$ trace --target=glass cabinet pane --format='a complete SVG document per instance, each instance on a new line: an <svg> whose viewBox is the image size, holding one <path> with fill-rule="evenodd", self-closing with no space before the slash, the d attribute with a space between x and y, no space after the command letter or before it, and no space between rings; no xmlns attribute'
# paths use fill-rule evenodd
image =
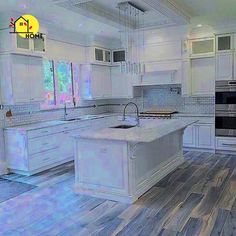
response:
<svg viewBox="0 0 236 236"><path fill-rule="evenodd" d="M41 38L34 38L33 41L34 51L43 52L45 52L45 40L44 36Z"/></svg>
<svg viewBox="0 0 236 236"><path fill-rule="evenodd" d="M30 40L22 37L17 34L16 35L16 45L18 49L25 49L29 50L30 48Z"/></svg>
<svg viewBox="0 0 236 236"><path fill-rule="evenodd" d="M218 51L230 50L231 48L231 36L229 35L225 36L218 36Z"/></svg>
<svg viewBox="0 0 236 236"><path fill-rule="evenodd" d="M125 50L120 50L122 51L114 51L113 54L113 62L120 62L125 61Z"/></svg>
<svg viewBox="0 0 236 236"><path fill-rule="evenodd" d="M95 48L95 60L99 61L103 61L103 51L104 50L100 49Z"/></svg>
<svg viewBox="0 0 236 236"><path fill-rule="evenodd" d="M201 40L192 42L192 54L199 54L210 53L214 52L214 40L212 39L208 39L210 40Z"/></svg>

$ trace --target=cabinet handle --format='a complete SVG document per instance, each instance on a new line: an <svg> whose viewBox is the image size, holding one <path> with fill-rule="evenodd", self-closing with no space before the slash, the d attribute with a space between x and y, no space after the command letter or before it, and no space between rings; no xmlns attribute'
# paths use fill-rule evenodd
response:
<svg viewBox="0 0 236 236"><path fill-rule="evenodd" d="M45 158L41 160L46 161L50 159L51 158Z"/></svg>
<svg viewBox="0 0 236 236"><path fill-rule="evenodd" d="M43 145L48 145L50 143L44 143L41 145L45 146Z"/></svg>
<svg viewBox="0 0 236 236"><path fill-rule="evenodd" d="M230 144L222 143L222 146L225 146L236 147L236 144Z"/></svg>
<svg viewBox="0 0 236 236"><path fill-rule="evenodd" d="M48 131L43 131L40 133L48 133Z"/></svg>

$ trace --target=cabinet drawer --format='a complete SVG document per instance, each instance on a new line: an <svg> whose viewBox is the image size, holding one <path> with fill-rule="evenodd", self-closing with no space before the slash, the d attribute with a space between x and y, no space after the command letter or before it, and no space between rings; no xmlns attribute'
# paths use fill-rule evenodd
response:
<svg viewBox="0 0 236 236"><path fill-rule="evenodd" d="M41 137L32 139L29 139L28 144L28 151L29 155L39 153L48 150L56 148L59 146L60 136L59 138L57 134L53 134L55 135L49 135L45 137Z"/></svg>
<svg viewBox="0 0 236 236"><path fill-rule="evenodd" d="M236 151L236 138L216 138L216 149L222 150L235 151Z"/></svg>
<svg viewBox="0 0 236 236"><path fill-rule="evenodd" d="M57 149L49 150L51 151L46 151L41 153L29 156L29 170L35 170L51 164L60 161L59 157L58 159L59 149L55 148Z"/></svg>
<svg viewBox="0 0 236 236"><path fill-rule="evenodd" d="M43 136L46 136L54 133L57 132L57 128L58 130L57 126L52 126L54 127L50 127L34 130L32 130L28 131L28 138L30 139Z"/></svg>

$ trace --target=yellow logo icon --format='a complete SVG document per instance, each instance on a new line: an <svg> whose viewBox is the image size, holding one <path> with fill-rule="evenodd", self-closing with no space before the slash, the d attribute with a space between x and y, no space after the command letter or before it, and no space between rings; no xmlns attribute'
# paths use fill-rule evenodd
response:
<svg viewBox="0 0 236 236"><path fill-rule="evenodd" d="M37 19L32 15L27 14L21 16L16 20L13 23L13 19L11 17L10 27L14 28L14 32L12 33L18 33L18 35L24 38L28 38L32 36L37 34L39 30L39 23Z"/></svg>

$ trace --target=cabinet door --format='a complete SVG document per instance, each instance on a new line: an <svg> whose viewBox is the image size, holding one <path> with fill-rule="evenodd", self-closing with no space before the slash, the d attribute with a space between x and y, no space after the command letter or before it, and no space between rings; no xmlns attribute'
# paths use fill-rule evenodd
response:
<svg viewBox="0 0 236 236"><path fill-rule="evenodd" d="M199 59L194 59L191 61L192 65L192 91L192 95L197 96L214 96L215 94L215 58L203 58Z"/></svg>
<svg viewBox="0 0 236 236"><path fill-rule="evenodd" d="M214 129L213 124L198 124L196 125L197 133L197 146L200 148L207 148L209 149L214 148Z"/></svg>
<svg viewBox="0 0 236 236"><path fill-rule="evenodd" d="M216 38L216 48L218 52L222 52L231 50L232 48L233 50L233 38L231 34L227 34L225 35L218 35Z"/></svg>
<svg viewBox="0 0 236 236"><path fill-rule="evenodd" d="M31 49L31 40L26 38L24 38L18 35L19 34L14 34L15 39L16 49L21 50L30 51Z"/></svg>
<svg viewBox="0 0 236 236"><path fill-rule="evenodd" d="M30 101L35 102L44 101L44 89L43 84L42 58L38 57L29 57L29 70L30 96Z"/></svg>
<svg viewBox="0 0 236 236"><path fill-rule="evenodd" d="M112 92L111 76L111 72L110 67L104 67L103 70L103 78L102 85L103 89L102 93L102 97L109 98L111 98Z"/></svg>
<svg viewBox="0 0 236 236"><path fill-rule="evenodd" d="M115 98L123 98L130 97L131 95L131 91L132 85L130 80L131 80L129 75L121 73L120 71L120 67L112 67L111 72L112 90L112 97Z"/></svg>
<svg viewBox="0 0 236 236"><path fill-rule="evenodd" d="M182 96L191 96L191 67L190 67L191 65L190 60L185 60L184 62L183 60L182 67Z"/></svg>
<svg viewBox="0 0 236 236"><path fill-rule="evenodd" d="M91 94L92 98L102 98L104 94L103 82L104 72L103 73L104 66L94 65L92 65L91 68L91 87Z"/></svg>
<svg viewBox="0 0 236 236"><path fill-rule="evenodd" d="M35 52L45 52L46 50L46 36L44 35L42 35L42 38L38 38L32 39L32 44L34 45L32 45L34 53Z"/></svg>
<svg viewBox="0 0 236 236"><path fill-rule="evenodd" d="M216 59L216 80L231 80L233 77L233 53L230 52L228 53L217 54Z"/></svg>
<svg viewBox="0 0 236 236"><path fill-rule="evenodd" d="M190 126L189 126L185 129L183 139L183 146L186 147L196 147L195 129L194 125Z"/></svg>
<svg viewBox="0 0 236 236"><path fill-rule="evenodd" d="M28 56L20 55L12 55L12 62L11 60L12 66L12 87L13 91L14 103L26 103L30 101L30 89L29 76L35 77L34 76L34 71L29 72L28 67L29 63L29 59Z"/></svg>

